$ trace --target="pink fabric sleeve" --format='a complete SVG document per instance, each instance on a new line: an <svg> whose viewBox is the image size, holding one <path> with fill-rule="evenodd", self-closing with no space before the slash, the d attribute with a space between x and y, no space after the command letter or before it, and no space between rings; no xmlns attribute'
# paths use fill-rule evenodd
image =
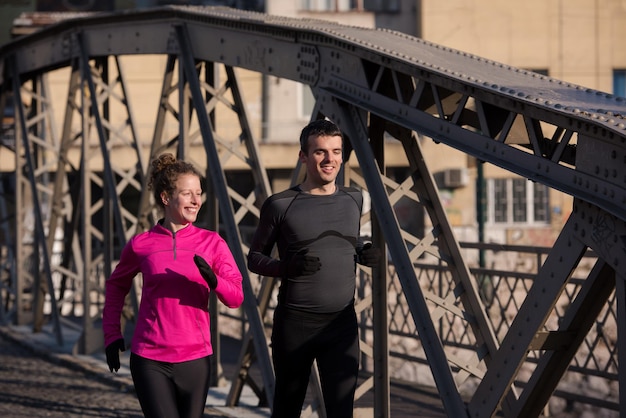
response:
<svg viewBox="0 0 626 418"><path fill-rule="evenodd" d="M102 316L102 326L103 330L105 347L123 336L121 328L121 316L125 301L126 296L129 292L133 282L134 277L139 273L139 263L135 254L132 248L133 240L130 240L122 251L119 262L105 284L105 303Z"/></svg>
<svg viewBox="0 0 626 418"><path fill-rule="evenodd" d="M219 300L225 305L230 308L237 308L242 304L244 296L242 286L242 275L227 244L223 239L219 238L216 244L215 253L212 267L218 279L218 283L215 291Z"/></svg>

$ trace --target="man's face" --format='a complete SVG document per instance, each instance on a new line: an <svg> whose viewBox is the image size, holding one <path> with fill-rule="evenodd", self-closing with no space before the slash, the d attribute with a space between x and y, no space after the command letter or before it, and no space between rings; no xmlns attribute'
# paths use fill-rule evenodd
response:
<svg viewBox="0 0 626 418"><path fill-rule="evenodd" d="M308 143L308 149L306 154L300 150L300 162L306 166L307 176L308 180L319 186L327 184L334 183L342 164L342 140L341 136L310 136Z"/></svg>

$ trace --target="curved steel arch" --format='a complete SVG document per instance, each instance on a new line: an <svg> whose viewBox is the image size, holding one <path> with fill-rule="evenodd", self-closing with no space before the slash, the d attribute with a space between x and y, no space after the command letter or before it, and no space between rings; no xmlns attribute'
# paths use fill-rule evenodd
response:
<svg viewBox="0 0 626 418"><path fill-rule="evenodd" d="M195 142L188 121L195 120L206 155L205 164L226 233L245 278L246 313L250 326L241 368L247 367L253 351L261 365L264 387L259 392L271 406L273 378L262 322L273 283L269 280L255 293L244 263L246 246L239 227L243 212L258 216L258 205L270 192L269 183L243 108L233 68L242 68L310 85L316 98L315 117L330 117L345 131L363 174L351 178L371 193L376 223L374 239L388 247L448 415L490 416L499 410L511 416L540 413L581 340L593 323L583 313L597 313L613 290L623 302L623 264L626 259L626 100L436 45L395 32L351 27L325 21L292 19L224 8L169 7L128 13L81 15L3 46L0 50L2 92L29 99L17 104L16 140L14 147L19 189L55 202L49 214L38 212L34 253L43 254L44 266L32 277L44 293L53 291L49 260L54 248L56 224L65 225L67 236L63 272L82 282L85 302L103 283L88 278L105 276L115 256L108 247L149 224L151 206L143 182L147 172L134 136L132 114L115 130L108 115L113 102L127 103L121 63L114 61L119 77L111 78L108 57L136 54L159 54L169 56L163 83L162 100L177 91L179 112L161 103L150 157L174 146L180 157L194 159L188 148ZM454 235L415 133L426 135L472 156L574 196L574 209L504 340L498 342ZM537 338L571 274L588 247L598 253L598 263L553 339L568 340L566 354L540 346L546 352L523 393L517 394L512 383L529 350L537 349ZM470 359L459 359L446 352L433 325L433 316L445 313L463 318L475 337L475 350ZM65 126L59 138L47 137L51 103L46 95L46 72L63 67L71 68ZM412 237L399 226L392 209L395 193L403 188L415 193L434 225L425 237ZM418 283L412 263L425 252L435 254L451 271L456 289L448 295L424 294ZM394 184L381 172L385 134L395 137L404 148L412 173L402 185ZM230 188L221 168L226 158L239 158L248 165L256 187L245 196ZM242 133L230 141L220 134L211 113L229 91ZM95 229L89 219L95 206L84 184L103 184L101 207L107 224ZM110 154L118 146L126 146L137 152L135 167L119 167ZM471 375L481 381L469 402L462 401L457 382ZM82 351L90 351L98 345L92 317L84 322ZM141 194L141 205L135 217L118 196L130 188ZM164 138L162 118L174 112L181 126L177 138ZM388 415L388 399L383 382L377 381L377 415ZM386 347L373 341L377 368L383 368ZM214 77L217 62L226 66L228 82L221 84ZM90 163L92 145L99 145L103 168ZM80 144L80 164L73 163L69 152ZM44 189L46 173L56 172L54 185ZM72 133L72 119L81 117L82 132ZM74 188L67 173L75 174L83 188ZM384 320L376 320L376 333L384 335ZM383 293L371 304L386 306ZM429 312L427 301L435 304L437 312ZM173 76L176 62L181 70L177 79ZM372 273L384 281L385 271ZM27 254L16 255L19 266ZM620 404L626 404L626 394L620 394ZM18 229L24 213L17 213ZM617 319L625 320L623 307ZM419 244L410 250L406 243Z"/></svg>
<svg viewBox="0 0 626 418"><path fill-rule="evenodd" d="M624 220L623 204L626 200L623 182L618 176L603 178L578 169L572 135L585 135L594 149L601 140L621 151L626 133L626 99L543 76L390 31L345 26L325 21L292 19L223 8L168 7L145 11L102 15L66 20L52 27L4 46L0 51L4 57L14 56L17 72L22 76L68 65L81 52L77 39L79 32L90 57L135 54L178 54L180 50L175 38L175 26L184 25L189 34L190 49L195 59L243 68L311 85L345 101L480 158L593 203ZM514 122L520 118L525 132L524 137L514 137L511 133ZM553 136L546 138L540 126L541 121L557 129ZM524 142L531 155L522 155L514 145ZM615 193L596 193L609 187ZM12 74L5 71L1 82ZM206 39L215 40L207 48Z"/></svg>

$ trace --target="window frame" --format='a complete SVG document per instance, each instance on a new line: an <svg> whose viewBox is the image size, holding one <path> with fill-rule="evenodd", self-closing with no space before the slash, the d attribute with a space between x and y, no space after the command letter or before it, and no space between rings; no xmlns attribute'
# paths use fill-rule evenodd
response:
<svg viewBox="0 0 626 418"><path fill-rule="evenodd" d="M613 70L613 94L617 96L624 97L626 98L626 69L622 69L618 68Z"/></svg>
<svg viewBox="0 0 626 418"><path fill-rule="evenodd" d="M519 177L511 177L507 178L486 178L486 199L485 224L492 226L513 226L517 227L524 226L544 226L550 224L550 192L548 186Z"/></svg>

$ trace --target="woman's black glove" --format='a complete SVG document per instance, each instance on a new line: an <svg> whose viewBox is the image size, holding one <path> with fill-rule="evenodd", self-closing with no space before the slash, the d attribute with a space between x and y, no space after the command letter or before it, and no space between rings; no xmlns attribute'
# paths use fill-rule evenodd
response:
<svg viewBox="0 0 626 418"><path fill-rule="evenodd" d="M377 265L380 259L381 254L379 249L373 247L371 243L367 242L363 247L357 249L356 261L360 264L369 267L373 267Z"/></svg>
<svg viewBox="0 0 626 418"><path fill-rule="evenodd" d="M217 278L215 274L207 262L200 256L196 254L194 257L194 261L202 276L205 280L211 290L215 289L217 286Z"/></svg>
<svg viewBox="0 0 626 418"><path fill-rule="evenodd" d="M126 350L124 339L120 338L107 346L105 349L106 355L106 359L110 372L117 372L120 367L120 361L119 352L122 352Z"/></svg>
<svg viewBox="0 0 626 418"><path fill-rule="evenodd" d="M284 270L285 275L288 277L307 276L316 273L321 267L321 263L319 257L307 255L309 248L303 248L295 254L285 263Z"/></svg>

